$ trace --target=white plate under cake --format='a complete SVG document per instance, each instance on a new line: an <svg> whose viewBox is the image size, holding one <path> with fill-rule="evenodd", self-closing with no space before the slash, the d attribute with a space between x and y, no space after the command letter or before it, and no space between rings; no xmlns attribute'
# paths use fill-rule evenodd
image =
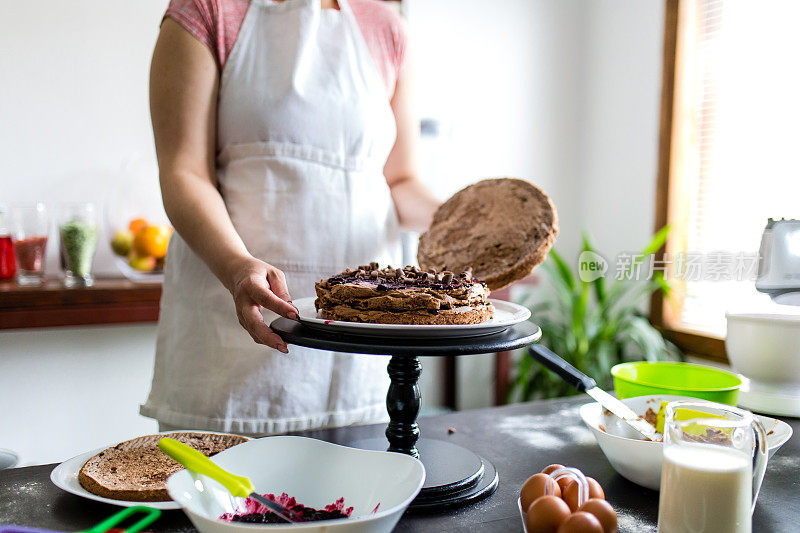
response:
<svg viewBox="0 0 800 533"><path fill-rule="evenodd" d="M530 311L525 307L506 301L491 299L487 301L494 307L493 317L487 321L475 324L427 325L388 324L338 321L320 318L314 304L316 297L309 297L293 301L299 312L299 321L307 327L329 333L350 334L374 337L429 339L464 338L500 333L513 325L530 319Z"/></svg>

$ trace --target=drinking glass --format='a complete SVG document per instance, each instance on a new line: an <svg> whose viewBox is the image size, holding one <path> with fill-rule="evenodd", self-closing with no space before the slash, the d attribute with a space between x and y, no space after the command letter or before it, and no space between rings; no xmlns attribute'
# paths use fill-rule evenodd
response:
<svg viewBox="0 0 800 533"><path fill-rule="evenodd" d="M679 401L670 403L666 406L658 523L658 532L663 533L695 533L710 532L751 533L752 515L767 463L766 431L750 412L730 406L708 402Z"/></svg>
<svg viewBox="0 0 800 533"><path fill-rule="evenodd" d="M41 284L44 280L45 255L49 229L49 219L45 203L39 203L11 206L12 236L17 266L16 282L20 285L26 286Z"/></svg>
<svg viewBox="0 0 800 533"><path fill-rule="evenodd" d="M10 226L6 224L7 216L6 209L0 205L0 282L14 278L16 273L16 264L11 234L12 234Z"/></svg>
<svg viewBox="0 0 800 533"><path fill-rule="evenodd" d="M73 203L61 205L58 224L60 240L60 250L61 264L65 273L64 282L65 286L69 288L93 285L93 278L91 274L92 264L96 249L98 237L98 216L96 206L91 203Z"/></svg>

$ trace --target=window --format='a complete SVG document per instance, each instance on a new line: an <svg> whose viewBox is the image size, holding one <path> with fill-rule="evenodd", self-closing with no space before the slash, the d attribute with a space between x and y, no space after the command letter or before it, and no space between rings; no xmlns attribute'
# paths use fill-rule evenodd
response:
<svg viewBox="0 0 800 533"><path fill-rule="evenodd" d="M652 311L654 321L664 327L684 349L723 357L725 310L763 298L754 288L760 237L768 218L800 218L800 70L796 66L800 35L795 26L800 17L800 3L795 0L667 0L659 173L658 224L671 223L672 231L665 251L675 291L667 301L655 298ZM690 270L690 261L698 267Z"/></svg>

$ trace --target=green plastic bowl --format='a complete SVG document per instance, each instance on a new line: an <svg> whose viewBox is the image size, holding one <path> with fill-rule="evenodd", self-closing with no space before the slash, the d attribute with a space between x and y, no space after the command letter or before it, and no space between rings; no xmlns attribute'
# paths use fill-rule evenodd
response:
<svg viewBox="0 0 800 533"><path fill-rule="evenodd" d="M676 395L693 397L735 406L737 402L740 387L742 383L741 379L733 373L711 367L681 362L651 362L642 361L617 364L611 370L617 396L621 399L649 395Z"/></svg>

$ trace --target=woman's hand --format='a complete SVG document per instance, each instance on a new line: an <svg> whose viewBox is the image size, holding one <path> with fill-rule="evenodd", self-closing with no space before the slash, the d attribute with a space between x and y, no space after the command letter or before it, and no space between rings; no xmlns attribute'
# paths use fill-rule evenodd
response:
<svg viewBox="0 0 800 533"><path fill-rule="evenodd" d="M288 347L281 338L270 329L264 321L260 311L261 306L289 319L297 320L297 310L291 302L283 272L269 264L254 258L250 258L233 264L226 284L233 296L239 322L255 342L269 346L287 354Z"/></svg>

